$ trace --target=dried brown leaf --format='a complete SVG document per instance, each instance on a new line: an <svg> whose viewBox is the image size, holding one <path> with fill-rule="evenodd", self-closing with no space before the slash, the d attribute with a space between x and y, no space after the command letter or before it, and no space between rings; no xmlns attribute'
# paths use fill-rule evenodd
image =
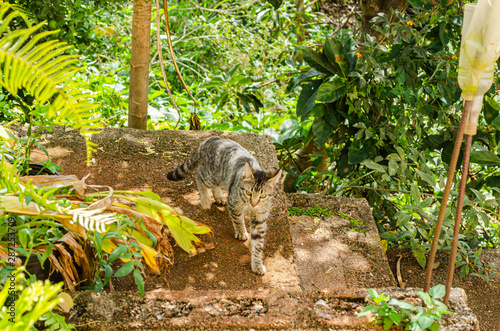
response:
<svg viewBox="0 0 500 331"><path fill-rule="evenodd" d="M85 194L87 187L85 181L89 176L90 174L85 175L82 179L77 181L73 183L73 188L75 189L76 197L82 200L85 200L86 197Z"/></svg>
<svg viewBox="0 0 500 331"><path fill-rule="evenodd" d="M33 186L34 185L38 187L56 188L70 186L79 179L74 175L59 176L51 175L41 175L39 176L25 176L19 177L19 181L24 184L27 184L30 180Z"/></svg>
<svg viewBox="0 0 500 331"><path fill-rule="evenodd" d="M98 210L103 211L108 208L112 206L113 200L113 190L111 187L105 186L100 186L92 185L89 187L97 188L101 187L105 187L107 188L109 192L107 196L105 198L101 199L96 202L91 204L88 208L90 210Z"/></svg>
<svg viewBox="0 0 500 331"><path fill-rule="evenodd" d="M54 247L60 254L59 259L59 261L70 279L75 283L79 283L80 279L79 274L74 263L74 261L71 255L62 244L55 244Z"/></svg>
<svg viewBox="0 0 500 331"><path fill-rule="evenodd" d="M11 262L14 261L14 268L17 268L21 266L22 262L17 256L10 256L4 248L0 247L0 260L4 260L7 264L11 265Z"/></svg>
<svg viewBox="0 0 500 331"><path fill-rule="evenodd" d="M75 292L76 290L68 274L64 269L57 259L54 255L55 254L51 254L50 256L49 254L49 260L51 264L51 268L57 270L63 277L64 282L65 284L71 292Z"/></svg>
<svg viewBox="0 0 500 331"><path fill-rule="evenodd" d="M71 233L66 233L63 237L58 240L58 242L64 242L71 249L73 253L73 257L76 263L82 270L82 277L80 277L81 281L88 285L93 277L93 272L89 260L86 255L84 250Z"/></svg>

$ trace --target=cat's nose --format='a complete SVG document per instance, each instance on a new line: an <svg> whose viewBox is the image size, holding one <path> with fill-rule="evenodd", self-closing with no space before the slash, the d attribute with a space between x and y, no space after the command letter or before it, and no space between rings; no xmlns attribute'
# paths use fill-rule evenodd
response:
<svg viewBox="0 0 500 331"><path fill-rule="evenodd" d="M259 201L260 200L253 200L252 198L251 203L252 207L256 207L258 205Z"/></svg>

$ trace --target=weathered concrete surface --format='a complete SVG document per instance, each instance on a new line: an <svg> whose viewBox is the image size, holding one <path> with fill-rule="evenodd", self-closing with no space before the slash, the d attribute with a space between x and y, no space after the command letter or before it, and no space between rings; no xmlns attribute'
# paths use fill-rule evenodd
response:
<svg viewBox="0 0 500 331"><path fill-rule="evenodd" d="M276 288L291 290L299 290L298 272L294 263L293 248L287 212L286 197L280 186L273 200L273 208L269 219L264 252L264 261L267 271L263 277L252 273L250 267L250 238L245 243L235 239L233 227L227 213L226 208L214 205L207 211L199 208L199 198L193 176L188 176L184 181L174 182L166 180L166 173L185 162L202 141L213 135L217 135L232 139L254 154L263 169L278 168L276 153L270 137L254 134L240 134L209 131L149 131L130 129L106 129L91 138L98 145L90 167L85 167L86 153L84 141L78 132L62 127L56 127L54 131L45 133L42 142L48 150L52 162L64 168L62 174L74 174L81 178L90 173L87 184L106 185L118 190L151 190L156 193L168 204L187 217L208 225L213 229L213 237L205 236L201 239L214 244L214 248L205 250L196 256L190 256L178 247L174 247L174 263L168 276L169 288L173 290L207 290L226 289L230 290ZM114 284L116 289L135 287L132 279L115 279ZM153 289L163 285L162 281L146 283L146 289ZM39 150L35 155L36 161L47 157Z"/></svg>
<svg viewBox="0 0 500 331"><path fill-rule="evenodd" d="M364 289L337 291L317 291L289 292L282 290L208 291L168 291L160 289L145 293L143 297L138 297L136 292L96 293L86 290L75 297L75 306L68 315L68 320L73 323L83 325L82 330L245 330L252 329L275 330L384 330L379 326L371 325L372 317L357 318L357 313L363 310L368 303L364 299L367 293ZM464 290L453 288L450 300L451 306L456 314L446 316L441 324L440 330L455 331L479 331L476 316L466 307ZM402 290L386 288L376 290L388 294L391 298L411 300L416 304L421 304L415 289Z"/></svg>
<svg viewBox="0 0 500 331"><path fill-rule="evenodd" d="M334 213L332 217L292 216L290 224L297 266L299 271L300 285L303 290L328 289L346 289L376 287L393 287L397 285L390 269L386 255L381 246L381 241L369 205L365 199L355 199L340 197L332 197L315 194L287 194L289 206L304 208L317 206L330 211Z"/></svg>

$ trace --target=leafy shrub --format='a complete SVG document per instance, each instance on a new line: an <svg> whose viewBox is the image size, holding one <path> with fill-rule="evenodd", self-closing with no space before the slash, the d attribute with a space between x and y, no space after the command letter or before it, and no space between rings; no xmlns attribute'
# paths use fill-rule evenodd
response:
<svg viewBox="0 0 500 331"><path fill-rule="evenodd" d="M358 318L372 313L375 318L373 324L383 324L384 330L388 330L394 325L400 326L407 330L417 331L424 330L429 330L434 331L439 329L439 322L441 321L442 315L451 314L445 304L437 300L445 296L445 285L437 285L430 289L428 293L418 291L417 295L421 298L423 305L416 306L408 302L389 298L383 293L379 294L373 289L368 289L368 299L375 303L367 306L362 312L358 313Z"/></svg>
<svg viewBox="0 0 500 331"><path fill-rule="evenodd" d="M310 70L291 81L290 86L302 85L295 113L304 121L313 121L310 129L317 145L324 146L331 163L323 172L300 177L295 182L298 188L309 189L307 181L320 183L319 189L328 194L342 194L367 198L373 209L382 237L394 244L405 244L411 247L419 263L425 267L427 251L437 217L437 203L444 188L447 165L451 157L454 135L460 116L460 91L457 81L459 34L462 20L456 6L424 6L416 0L405 14L393 10L394 23L383 13L373 19L378 37L364 35L364 41L358 43L355 37L347 31L337 37L327 38L320 50L304 49L304 60L311 66ZM469 262L470 250L482 246L491 247L498 244L498 225L490 221L496 218L498 166L498 132L494 129L499 108L495 96L491 93L485 104L485 114L474 140L474 148L471 155L472 171L482 176L471 175L473 179L468 186L458 265L462 266L462 274L484 275L482 266ZM440 247L449 249L451 242L454 204L445 221ZM318 161L322 160L321 155L316 155Z"/></svg>

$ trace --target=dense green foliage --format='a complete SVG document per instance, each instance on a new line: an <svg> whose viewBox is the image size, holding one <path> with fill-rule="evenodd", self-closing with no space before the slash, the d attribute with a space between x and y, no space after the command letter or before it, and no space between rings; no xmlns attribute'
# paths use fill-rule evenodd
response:
<svg viewBox="0 0 500 331"><path fill-rule="evenodd" d="M397 22L391 23L386 15L380 15L373 20L378 37L364 35L365 42L356 42L351 34L326 39L321 50L304 50L304 59L313 68L299 79L307 80L297 101L296 114L303 119L314 117L312 128L318 145L328 144L326 151L333 164L315 178L328 178L323 192L333 194L347 194L366 197L373 207L382 237L394 243L410 245L417 259L423 267L426 263L425 255L433 234L433 227L436 222L439 197L444 189L447 166L451 156L454 136L460 117L460 91L457 81L458 52L461 21L457 8L450 6L433 6L429 8L413 7L405 13L393 12ZM496 218L497 166L498 131L494 127L498 109L493 90L485 105L485 116L474 139L474 149L471 155L472 171L481 175L475 175L468 188L458 263L463 274L485 275L482 266L470 262L469 249L481 246L492 247L498 243L498 225L489 221ZM450 247L452 226L444 229L442 247ZM453 204L445 223L452 224L454 215ZM296 183L307 180L308 174L303 174Z"/></svg>
<svg viewBox="0 0 500 331"><path fill-rule="evenodd" d="M425 255L430 245L436 220L452 146L462 107L457 79L458 55L462 14L456 6L436 5L423 1L410 1L411 5L405 13L393 12L390 17L379 15L373 19L377 36L363 35L353 23L338 30L340 19L332 19L320 12L319 2L307 2L301 12L288 0L280 2L198 1L176 0L169 3L169 15L175 52L184 78L199 104L197 108L182 88L171 61L167 62L167 77L181 111L180 129L188 129L190 113L196 112L201 119L201 128L268 134L272 136L282 165L293 179L293 188L298 191L368 198L382 236L388 244L410 246L420 264L425 265ZM75 80L86 82L100 108L102 126L121 127L126 126L131 34L131 3L121 2L115 7L92 1L73 2L69 1L53 2L50 6L60 5L57 10L34 10L50 4L26 1L23 5L37 13L36 18L54 20L47 28L61 27L60 37L75 44L85 63L84 73L76 75ZM479 263L480 248L497 246L500 237L497 199L500 195L498 135L500 103L493 88L487 96L471 157L472 163L460 239L457 265L462 267L460 273L488 277L488 268ZM161 75L156 46L153 41L151 53L149 129L173 129L178 117L167 96ZM451 203L445 220L439 248L450 248L455 205ZM310 156L311 166L303 170L296 162L297 156L312 140L319 148ZM12 104L9 94L4 93L0 117L2 121L12 120ZM166 59L165 27L161 25L162 51ZM151 35L154 42L156 35L154 26ZM14 104L14 113L22 108Z"/></svg>

